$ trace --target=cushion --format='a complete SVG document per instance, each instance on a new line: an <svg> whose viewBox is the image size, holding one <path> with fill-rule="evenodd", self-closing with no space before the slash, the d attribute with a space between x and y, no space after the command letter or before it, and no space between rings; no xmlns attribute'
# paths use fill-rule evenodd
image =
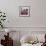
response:
<svg viewBox="0 0 46 46"><path fill-rule="evenodd" d="M20 40L21 43L26 43L30 42L31 43L35 41L38 41L36 40L38 39L33 36L24 35Z"/></svg>

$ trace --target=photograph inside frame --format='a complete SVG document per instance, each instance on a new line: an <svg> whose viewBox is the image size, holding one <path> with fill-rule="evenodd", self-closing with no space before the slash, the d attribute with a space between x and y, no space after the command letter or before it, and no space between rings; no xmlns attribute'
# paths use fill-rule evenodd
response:
<svg viewBox="0 0 46 46"><path fill-rule="evenodd" d="M20 16L27 16L25 17L30 16L30 6L20 6L20 12L19 10L20 14L19 12Z"/></svg>

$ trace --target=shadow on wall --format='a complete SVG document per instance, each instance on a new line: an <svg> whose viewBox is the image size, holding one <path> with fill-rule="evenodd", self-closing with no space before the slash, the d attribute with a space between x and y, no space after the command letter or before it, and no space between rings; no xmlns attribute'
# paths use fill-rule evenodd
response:
<svg viewBox="0 0 46 46"><path fill-rule="evenodd" d="M21 45L20 41L14 40L13 41L13 46L21 46Z"/></svg>

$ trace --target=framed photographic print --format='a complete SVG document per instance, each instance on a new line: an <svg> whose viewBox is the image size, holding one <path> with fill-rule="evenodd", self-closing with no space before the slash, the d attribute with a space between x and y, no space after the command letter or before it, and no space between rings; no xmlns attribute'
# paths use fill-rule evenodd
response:
<svg viewBox="0 0 46 46"><path fill-rule="evenodd" d="M20 6L19 9L19 16L27 17L30 16L30 6Z"/></svg>

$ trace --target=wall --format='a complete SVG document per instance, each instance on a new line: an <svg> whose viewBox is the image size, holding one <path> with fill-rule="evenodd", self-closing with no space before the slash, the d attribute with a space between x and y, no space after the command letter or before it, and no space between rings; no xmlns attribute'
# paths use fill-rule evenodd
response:
<svg viewBox="0 0 46 46"><path fill-rule="evenodd" d="M6 25L8 27L46 27L46 7L45 3L46 5L46 0L0 0L0 9L3 11L5 11L8 19L8 21ZM19 6L30 6L30 17L20 17L19 14Z"/></svg>

